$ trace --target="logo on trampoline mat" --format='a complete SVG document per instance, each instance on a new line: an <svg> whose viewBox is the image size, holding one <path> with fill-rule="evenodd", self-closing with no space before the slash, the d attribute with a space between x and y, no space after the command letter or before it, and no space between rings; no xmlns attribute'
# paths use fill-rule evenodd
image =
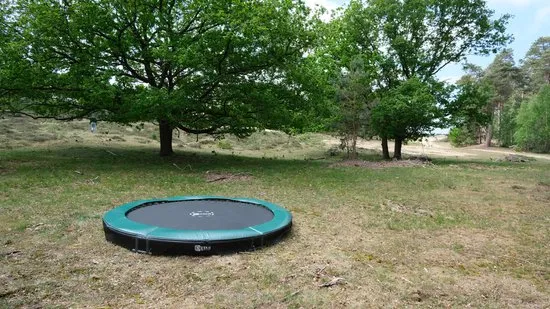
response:
<svg viewBox="0 0 550 309"><path fill-rule="evenodd" d="M210 211L194 211L189 213L189 215L193 217L209 217L214 216L214 212Z"/></svg>

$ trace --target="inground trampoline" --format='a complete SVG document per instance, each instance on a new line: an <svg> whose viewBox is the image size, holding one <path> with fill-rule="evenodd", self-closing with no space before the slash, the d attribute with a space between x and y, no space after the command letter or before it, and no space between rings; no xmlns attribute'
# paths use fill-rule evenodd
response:
<svg viewBox="0 0 550 309"><path fill-rule="evenodd" d="M232 198L209 196L182 196L159 199L134 201L115 208L107 212L103 218L103 224L106 240L140 253L159 254L213 254L231 251L240 251L258 248L276 242L292 228L292 215L285 209L272 203L256 199L244 198Z"/></svg>

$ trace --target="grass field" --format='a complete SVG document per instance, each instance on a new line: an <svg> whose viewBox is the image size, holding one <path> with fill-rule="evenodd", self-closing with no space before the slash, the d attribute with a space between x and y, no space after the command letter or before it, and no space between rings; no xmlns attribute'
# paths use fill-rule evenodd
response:
<svg viewBox="0 0 550 309"><path fill-rule="evenodd" d="M88 133L86 122L65 123L32 121L22 119L0 119L0 307L185 308L259 308L422 307L549 308L550 301L550 161L539 160L520 163L434 158L433 164L376 168L333 165L342 158L327 156L323 136L314 134L288 137L276 132L257 133L249 139L228 138L224 140L182 135L175 140L176 156L159 158L154 127L140 129L100 124L98 134ZM102 231L101 218L106 211L128 201L144 198L201 194L260 198L282 205L294 214L294 226L291 234L280 243L258 251L211 257L167 257L136 254L106 242ZM207 182L210 173L250 175L225 181ZM362 159L377 160L376 153L363 151ZM338 283L330 287L320 286L332 280Z"/></svg>

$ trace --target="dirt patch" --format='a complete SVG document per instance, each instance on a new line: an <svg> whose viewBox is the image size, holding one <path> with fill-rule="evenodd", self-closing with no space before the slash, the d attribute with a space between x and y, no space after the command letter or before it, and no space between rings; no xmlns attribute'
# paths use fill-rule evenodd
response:
<svg viewBox="0 0 550 309"><path fill-rule="evenodd" d="M545 202L550 201L550 185L546 183L540 182L539 182L532 192L530 196L536 200L538 201Z"/></svg>
<svg viewBox="0 0 550 309"><path fill-rule="evenodd" d="M205 176L206 182L210 183L217 182L224 182L241 181L245 181L253 179L253 176L249 173L236 173L220 172L216 172L206 171Z"/></svg>
<svg viewBox="0 0 550 309"><path fill-rule="evenodd" d="M395 167L410 167L421 166L423 167L430 166L433 164L427 160L413 159L413 160L375 161L353 160L348 160L331 164L330 167L359 167L375 169Z"/></svg>
<svg viewBox="0 0 550 309"><path fill-rule="evenodd" d="M499 158L506 161L502 156L513 155L520 155L527 158L533 158L537 159L550 160L550 154L537 154L524 152L518 153L512 149L506 148L492 147L488 149L481 145L458 148L453 147L444 136L428 137L428 141L418 142L410 142L404 145L402 149L404 154L419 156L441 157L452 158L450 157L461 158L473 158L486 159ZM357 148L372 150L382 152L380 140L368 140L358 139ZM341 145L339 139L335 138L326 138L323 141L328 147ZM394 149L394 143L389 140L388 145L389 149Z"/></svg>
<svg viewBox="0 0 550 309"><path fill-rule="evenodd" d="M502 155L506 157L497 158L497 160L506 161L513 161L509 159L510 157L513 159L521 159L529 161L533 159L537 159L550 160L550 155L546 154L540 154L530 153L524 152L518 153L511 149L505 148L493 147L488 149L480 145L476 145L458 149L467 152L468 152L477 156L481 158L492 158L491 154Z"/></svg>

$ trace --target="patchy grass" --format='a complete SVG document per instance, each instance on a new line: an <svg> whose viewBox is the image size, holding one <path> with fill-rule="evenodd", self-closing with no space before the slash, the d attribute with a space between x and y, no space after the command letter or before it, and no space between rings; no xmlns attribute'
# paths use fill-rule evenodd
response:
<svg viewBox="0 0 550 309"><path fill-rule="evenodd" d="M279 143L277 137L247 145L246 141L228 137L232 149L220 149L218 142L200 144L200 148L187 145L209 138L181 137L175 141L183 145L172 158L158 158L152 129L126 131L125 127L111 127L108 134L92 134L72 123L60 124L52 122L46 130L41 123L12 128L1 122L0 138L11 145L0 151L0 307L190 307L235 308L266 307L282 308L345 307L512 307L543 308L550 306L550 165L546 160L521 163L436 159L430 165L391 166L374 169L351 166L331 166L338 159L304 160L323 157L326 149L320 136L292 137L297 143ZM254 197L281 204L293 213L295 223L291 234L281 243L258 251L211 257L166 257L135 254L105 241L100 218L108 210L125 202L143 198L198 194ZM33 142L30 133L49 133L55 132L56 139ZM255 143L275 145L254 151ZM320 287L331 280L337 283L330 287ZM365 153L362 158L372 158L372 153Z"/></svg>

